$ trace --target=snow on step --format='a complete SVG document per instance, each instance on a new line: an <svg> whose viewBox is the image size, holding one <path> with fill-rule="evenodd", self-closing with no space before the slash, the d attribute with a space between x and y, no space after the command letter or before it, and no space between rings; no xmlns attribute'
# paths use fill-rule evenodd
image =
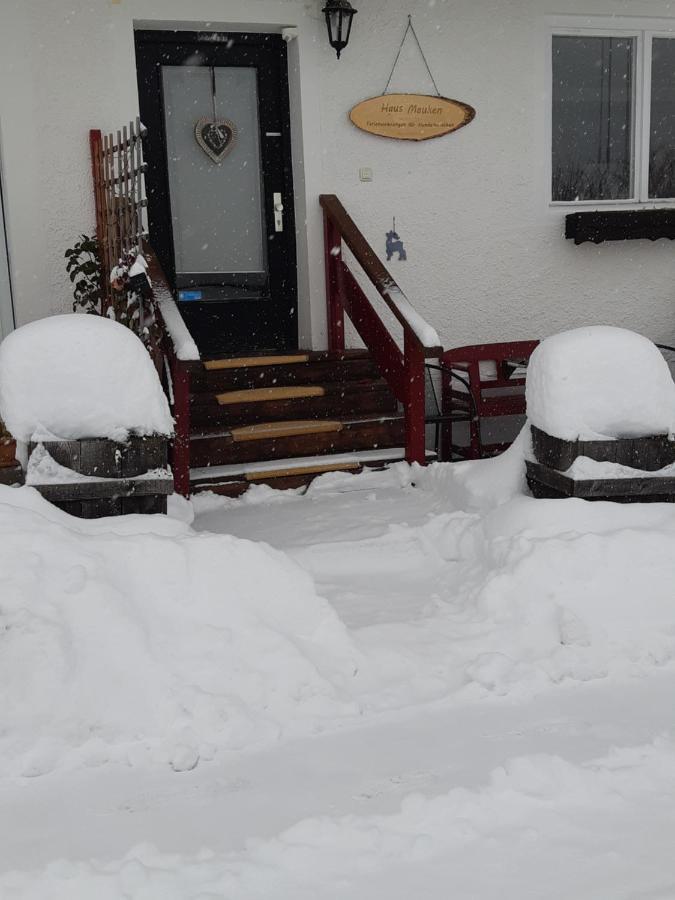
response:
<svg viewBox="0 0 675 900"><path fill-rule="evenodd" d="M567 440L589 440L640 437L655 434L672 434L675 429L675 385L667 364L657 347L647 338L625 329L606 326L590 326L560 333L544 340L535 350L529 362L526 386L527 413L531 424L551 435Z"/></svg>
<svg viewBox="0 0 675 900"><path fill-rule="evenodd" d="M192 468L190 474L192 483L204 480L216 484L218 479L229 480L238 477L254 476L261 477L272 468L276 471L281 470L296 470L329 465L333 467L348 465L356 467L373 463L401 460L405 455L405 448L388 448L354 453L301 457L233 464L209 467Z"/></svg>

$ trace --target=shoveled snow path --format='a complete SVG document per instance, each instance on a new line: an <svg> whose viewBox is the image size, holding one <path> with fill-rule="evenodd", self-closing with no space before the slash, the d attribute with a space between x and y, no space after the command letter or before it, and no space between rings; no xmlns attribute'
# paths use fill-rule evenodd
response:
<svg viewBox="0 0 675 900"><path fill-rule="evenodd" d="M608 754L611 748L651 743L656 737L675 735L675 673L670 671L627 684L621 692L602 682L562 688L525 703L496 700L450 708L441 706L393 715L365 727L293 742L222 764L207 764L179 776L167 769L94 768L10 783L0 786L0 804L3 840L0 844L0 871L41 869L53 860L119 859L137 844L150 841L164 852L190 855L207 846L218 854L243 849L249 838L270 838L308 817L395 813L406 796L418 792L433 797L457 787L477 789L484 786L493 770L514 757L549 754L576 764ZM649 831L647 821L640 828Z"/></svg>

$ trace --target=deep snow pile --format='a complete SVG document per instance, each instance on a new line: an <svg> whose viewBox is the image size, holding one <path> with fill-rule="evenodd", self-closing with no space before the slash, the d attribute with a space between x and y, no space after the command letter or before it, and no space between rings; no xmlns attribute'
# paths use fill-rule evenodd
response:
<svg viewBox="0 0 675 900"><path fill-rule="evenodd" d="M580 501L534 500L522 491L526 430L514 446L499 458L472 463L441 464L407 471L415 490L432 494L439 509L420 524L397 524L378 537L287 549L323 585L339 583L354 591L360 583L372 583L385 598L401 590L435 598L414 621L369 625L353 632L354 640L379 677L362 702L371 710L455 697L466 699L493 694L525 698L558 683L643 676L657 667L675 661L675 609L672 586L675 582L675 508L667 504L621 505ZM366 689L371 668L361 669L361 688ZM343 484L355 476L340 475Z"/></svg>
<svg viewBox="0 0 675 900"><path fill-rule="evenodd" d="M656 346L645 337L625 329L606 326L590 326L557 334L543 341L532 354L527 372L526 395L529 421L543 431L566 440L640 437L653 434L669 434L675 432L675 383L665 360Z"/></svg>
<svg viewBox="0 0 675 900"><path fill-rule="evenodd" d="M220 535L195 535L186 525L160 516L88 521L73 519L50 506L31 489L0 488L0 772L37 776L62 764L163 761L183 770L223 749L236 750L321 727L323 719L358 712L354 705L340 699L340 679L350 679L358 665L357 653L332 609L316 595L310 578L284 555L265 546Z"/></svg>
<svg viewBox="0 0 675 900"><path fill-rule="evenodd" d="M29 488L0 491L0 625L4 650L0 657L0 765L4 773L38 774L66 764L155 761L183 770L225 751L242 751L290 736L333 729L367 716L439 700L464 702L506 694L523 699L562 683L641 677L675 660L675 508L661 504L625 506L603 503L533 500L522 489L526 431L510 451L495 460L418 468L400 464L387 472L325 475L305 496L261 490L242 502L203 496L197 504L197 527L226 532L236 529L238 508L251 510L255 538L265 531L286 553L226 534L195 533L187 524L157 516L85 522L55 511ZM376 598L376 614L368 624L348 630L337 615L344 595L363 605L359 591ZM396 524L381 527L376 514L379 485ZM291 503L300 528L312 535L292 546ZM405 503L428 510L407 525L401 512ZM338 539L321 540L328 523L342 533ZM404 614L381 616L402 597ZM324 490L328 496L320 515L312 507Z"/></svg>
<svg viewBox="0 0 675 900"><path fill-rule="evenodd" d="M172 433L173 425L167 402L152 362L142 343L129 329L109 319L97 316L72 314L49 317L18 328L0 343L0 416L16 439L25 442L34 439L96 437L125 440L130 432L140 435Z"/></svg>

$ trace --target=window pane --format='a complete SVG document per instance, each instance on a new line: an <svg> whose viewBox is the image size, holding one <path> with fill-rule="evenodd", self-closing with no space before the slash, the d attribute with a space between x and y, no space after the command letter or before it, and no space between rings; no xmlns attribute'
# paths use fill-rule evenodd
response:
<svg viewBox="0 0 675 900"><path fill-rule="evenodd" d="M552 197L554 201L628 199L632 193L631 158L632 136L634 38L553 36L553 116Z"/></svg>
<svg viewBox="0 0 675 900"><path fill-rule="evenodd" d="M675 197L675 39L665 38L654 38L652 44L652 69L649 176L649 196L656 198Z"/></svg>

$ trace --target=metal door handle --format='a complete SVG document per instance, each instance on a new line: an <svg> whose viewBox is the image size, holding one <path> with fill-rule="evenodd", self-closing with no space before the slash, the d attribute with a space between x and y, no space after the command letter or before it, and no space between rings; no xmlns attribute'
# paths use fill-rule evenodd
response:
<svg viewBox="0 0 675 900"><path fill-rule="evenodd" d="M275 232L283 232L283 212L284 208L282 200L282 193L273 193L274 218Z"/></svg>

